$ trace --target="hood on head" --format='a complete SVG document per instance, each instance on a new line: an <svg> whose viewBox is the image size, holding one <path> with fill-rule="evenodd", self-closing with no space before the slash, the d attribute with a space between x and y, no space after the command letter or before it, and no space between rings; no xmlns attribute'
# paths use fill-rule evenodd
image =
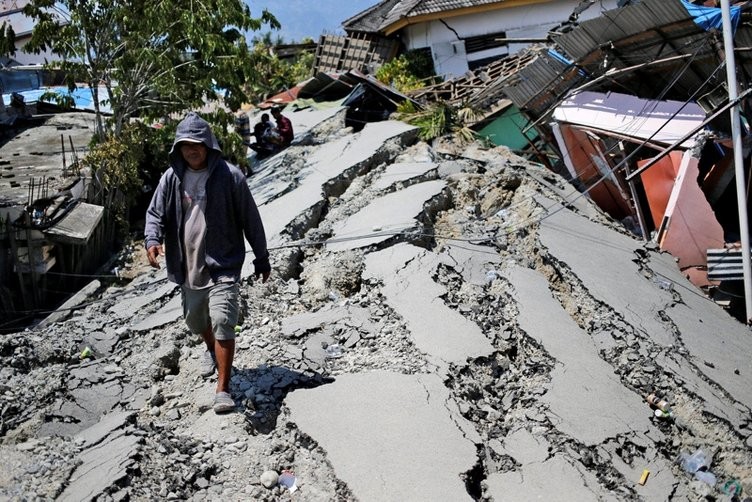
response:
<svg viewBox="0 0 752 502"><path fill-rule="evenodd" d="M178 156L176 145L182 141L197 143L202 143L210 149L222 154L217 140L208 122L207 122L195 112L191 112L178 124L174 141L171 149L169 153L171 158L174 154Z"/></svg>

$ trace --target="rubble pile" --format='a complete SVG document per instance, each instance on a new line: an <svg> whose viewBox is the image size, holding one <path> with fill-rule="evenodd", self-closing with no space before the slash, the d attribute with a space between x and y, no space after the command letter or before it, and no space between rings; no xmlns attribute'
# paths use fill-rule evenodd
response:
<svg viewBox="0 0 752 502"><path fill-rule="evenodd" d="M579 500L722 500L752 494L752 397L749 332L683 278L671 257L637 240L555 175L500 148L417 142L414 129L396 122L370 124L358 134L344 128L344 112L335 111L315 120L302 112L290 115L295 123L311 122L289 149L258 166L249 182L265 222L275 271L269 283L257 284L247 272L242 289L244 303L231 386L237 412L217 416L211 409L214 383L199 376L200 341L188 334L182 320L178 289L166 281L164 271L148 271L140 249L120 269L132 282L113 282L62 321L0 338L0 456L0 500L313 500L533 500L537 498ZM644 400L653 393L670 403L665 413Z"/></svg>

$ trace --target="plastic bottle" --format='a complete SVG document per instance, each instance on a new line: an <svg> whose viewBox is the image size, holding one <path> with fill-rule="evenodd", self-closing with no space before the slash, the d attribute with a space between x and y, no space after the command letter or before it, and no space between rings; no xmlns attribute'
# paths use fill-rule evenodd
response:
<svg viewBox="0 0 752 502"><path fill-rule="evenodd" d="M694 474L696 479L707 484L711 486L715 486L716 482L716 477L712 472L698 470Z"/></svg>
<svg viewBox="0 0 752 502"><path fill-rule="evenodd" d="M704 468L706 469L709 465L706 454L701 449L697 449L693 454L689 455L686 453L682 453L680 457L680 461L682 468L690 474L694 474Z"/></svg>
<svg viewBox="0 0 752 502"><path fill-rule="evenodd" d="M331 359L343 357L343 350L339 344L330 344L325 348L326 353L326 357Z"/></svg>
<svg viewBox="0 0 752 502"><path fill-rule="evenodd" d="M654 394L651 394L646 397L646 401L653 406L654 406L660 410L665 413L670 413L670 407L669 403L665 400L659 397Z"/></svg>

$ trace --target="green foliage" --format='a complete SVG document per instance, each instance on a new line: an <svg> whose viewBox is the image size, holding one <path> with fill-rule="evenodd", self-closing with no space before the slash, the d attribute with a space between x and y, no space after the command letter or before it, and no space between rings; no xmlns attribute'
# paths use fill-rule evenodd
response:
<svg viewBox="0 0 752 502"><path fill-rule="evenodd" d="M406 92L424 87L427 80L435 77L433 62L429 53L421 50L415 50L406 52L386 63L382 67L377 70L376 77L379 81L392 86L402 92Z"/></svg>
<svg viewBox="0 0 752 502"><path fill-rule="evenodd" d="M25 50L38 53L49 48L63 60L52 65L63 69L69 76L69 86L75 82L86 82L92 90L97 114L97 134L104 139L111 133L118 137L133 116L151 120L199 108L207 100L220 98L233 110L246 100L245 83L261 77L253 72L244 32L259 29L264 25L279 29L278 21L265 9L257 19L251 16L250 8L241 0L203 0L187 2L180 0L138 0L127 2L116 0L83 1L79 0L32 0L24 9L25 14L35 19L36 25ZM109 93L113 116L110 123L105 124L99 111L98 85L104 86ZM61 19L59 12L67 12L67 19ZM220 97L218 89L226 91Z"/></svg>
<svg viewBox="0 0 752 502"><path fill-rule="evenodd" d="M247 83L247 94L251 102L260 102L273 95L295 86L300 82L310 77L315 57L312 53L301 54L293 64L282 60L270 50L270 46L263 43L257 43L249 55L249 62L252 68L252 72L258 77Z"/></svg>
<svg viewBox="0 0 752 502"><path fill-rule="evenodd" d="M251 44L254 46L258 45L262 45L266 47L271 47L277 45L281 45L285 43L282 35L278 34L274 36L271 31L267 31L262 34L254 36L251 40Z"/></svg>
<svg viewBox="0 0 752 502"><path fill-rule="evenodd" d="M203 118L211 124L225 159L239 167L245 172L249 166L247 155L247 148L242 142L242 137L235 130L235 115L222 110L209 114L202 114Z"/></svg>
<svg viewBox="0 0 752 502"><path fill-rule="evenodd" d="M382 65L376 72L376 78L380 81L386 84L394 87L401 92L405 92L423 87L421 80L409 70L409 62L404 54Z"/></svg>
<svg viewBox="0 0 752 502"><path fill-rule="evenodd" d="M312 52L304 52L298 56L297 60L291 65L291 75L292 81L296 84L305 80L311 77L314 63L315 61L315 54Z"/></svg>
<svg viewBox="0 0 752 502"><path fill-rule="evenodd" d="M53 102L60 108L64 110L69 110L73 108L75 104L74 98L70 95L54 91L46 91L39 96L38 100L41 101Z"/></svg>
<svg viewBox="0 0 752 502"><path fill-rule="evenodd" d="M407 51L403 54L408 64L407 68L409 72L413 74L421 80L425 80L435 76L435 70L433 60L429 50L420 49Z"/></svg>
<svg viewBox="0 0 752 502"><path fill-rule="evenodd" d="M11 56L15 55L15 34L13 29L11 25L4 22L0 26L0 56Z"/></svg>
<svg viewBox="0 0 752 502"><path fill-rule="evenodd" d="M472 142L475 138L475 132L468 126L478 118L478 113L466 106L456 108L444 102L438 102L423 110L416 110L413 104L409 101L402 104L397 111L396 118L419 128L419 138L425 141L429 141L449 134L453 135L455 140L461 144Z"/></svg>
<svg viewBox="0 0 752 502"><path fill-rule="evenodd" d="M93 178L97 180L100 188L96 202L105 205L118 226L125 236L128 228L128 210L132 202L142 186L141 179L139 175L139 166L143 158L143 149L134 148L127 138L117 139L111 137L94 145L87 154L80 162L83 168L87 168L92 172Z"/></svg>

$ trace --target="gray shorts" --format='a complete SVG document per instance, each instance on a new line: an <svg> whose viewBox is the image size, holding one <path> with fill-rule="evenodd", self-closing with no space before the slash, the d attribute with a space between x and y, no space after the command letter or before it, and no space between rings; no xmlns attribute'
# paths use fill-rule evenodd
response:
<svg viewBox="0 0 752 502"><path fill-rule="evenodd" d="M181 286L184 317L190 331L195 334L201 334L211 327L216 340L231 340L235 338L235 327L237 323L239 314L239 283L219 283L200 290L192 290Z"/></svg>

